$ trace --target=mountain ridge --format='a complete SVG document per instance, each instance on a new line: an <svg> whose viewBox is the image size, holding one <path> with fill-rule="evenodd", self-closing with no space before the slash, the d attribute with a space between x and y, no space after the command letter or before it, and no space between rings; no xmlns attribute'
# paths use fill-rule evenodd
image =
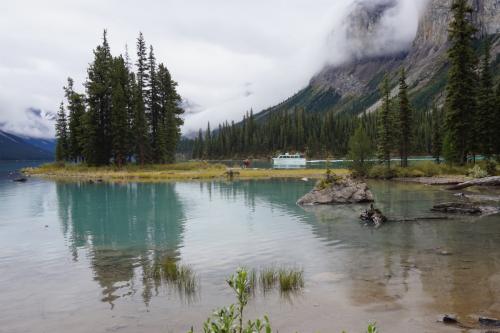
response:
<svg viewBox="0 0 500 333"><path fill-rule="evenodd" d="M0 130L0 160L53 160L54 158L55 140L51 139L41 139L16 135Z"/></svg>
<svg viewBox="0 0 500 333"><path fill-rule="evenodd" d="M397 70L402 67L406 68L411 100L416 108L422 110L430 107L432 103L442 103L446 80L447 65L446 52L448 48L448 27L451 17L450 10L452 0L431 0L427 5L423 14L420 18L416 35L408 49L398 52L390 52L386 55L374 55L352 56L351 60L339 65L325 66L320 72L313 76L306 87L283 102L256 114L256 119L264 119L272 113L282 111L286 112L301 108L308 112L324 113L328 112L357 114L375 111L379 105L378 86L386 72L389 76L396 95ZM500 77L500 0L473 0L472 4L474 11L473 21L478 31L476 36L480 39L486 36L493 36L492 55L494 71L496 82ZM359 2L350 15L356 17L352 34L363 41L372 37L383 11L391 8L391 0L385 6L379 7L361 6L367 2Z"/></svg>

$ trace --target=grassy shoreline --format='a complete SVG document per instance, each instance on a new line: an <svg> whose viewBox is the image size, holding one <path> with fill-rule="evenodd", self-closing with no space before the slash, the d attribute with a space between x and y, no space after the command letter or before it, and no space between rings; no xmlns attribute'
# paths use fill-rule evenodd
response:
<svg viewBox="0 0 500 333"><path fill-rule="evenodd" d="M228 171L233 170L234 179L250 180L248 179L294 178L298 179L305 178L318 179L324 177L325 173L325 169L252 169L230 168L221 164L212 164L205 162L186 162L166 165L149 165L145 166L129 165L122 168L118 168L113 166L91 167L81 164L61 164L55 163L45 164L36 168L27 168L22 170L26 175L58 180L79 180L117 182L152 182L202 180L225 179L229 179ZM335 174L344 175L351 173L346 169L336 169Z"/></svg>

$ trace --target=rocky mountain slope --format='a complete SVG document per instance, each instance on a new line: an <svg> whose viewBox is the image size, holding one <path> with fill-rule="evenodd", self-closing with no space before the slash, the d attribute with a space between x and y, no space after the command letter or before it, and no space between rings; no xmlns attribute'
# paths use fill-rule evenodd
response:
<svg viewBox="0 0 500 333"><path fill-rule="evenodd" d="M399 51L388 49L384 55L384 50L376 50L376 35L384 12L391 9L396 1L388 0L377 6L366 0L360 0L353 6L351 14L346 18L348 26L346 33L354 45L359 45L362 52L353 52L350 60L340 65L326 67L313 77L307 87L282 103L260 113L258 117L263 118L272 112L302 108L309 112L342 112L354 114L375 110L379 104L378 87L385 73L388 73L395 88L398 69L404 66L407 70L408 80L412 102L415 108L422 110L427 108L436 101L441 101L446 83L446 74L447 70L446 53L448 46L448 26L451 18L450 14L451 0L430 0L419 22L418 30L413 43ZM478 31L477 36L479 40L487 36L492 36L493 40L492 56L496 80L500 80L500 0L471 0L475 12L474 21ZM476 47L480 50L480 41Z"/></svg>

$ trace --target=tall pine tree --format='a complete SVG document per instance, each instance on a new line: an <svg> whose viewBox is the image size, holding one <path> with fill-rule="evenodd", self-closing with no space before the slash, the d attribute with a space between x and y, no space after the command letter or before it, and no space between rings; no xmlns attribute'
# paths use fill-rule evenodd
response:
<svg viewBox="0 0 500 333"><path fill-rule="evenodd" d="M472 22L472 9L468 4L468 0L453 0L451 9L453 17L449 27L449 38L451 46L448 51L448 56L450 64L450 69L448 73L448 81L446 89L446 100L445 105L446 111L445 120L446 134L445 143L446 159L450 162L454 162L462 164L467 162L467 157L469 153L474 153L475 148L475 124L474 120L476 112L476 91L475 86L477 78L475 73L476 59L472 44L475 29Z"/></svg>
<svg viewBox="0 0 500 333"><path fill-rule="evenodd" d="M489 38L486 38L484 48L484 53L480 67L480 77L478 93L478 104L476 120L476 126L477 134L475 137L478 142L479 152L489 159L495 150L495 143L496 137L500 128L496 126L495 112L496 102L496 98L493 83L492 75L490 65L491 53L491 43Z"/></svg>
<svg viewBox="0 0 500 333"><path fill-rule="evenodd" d="M60 108L57 115L56 124L56 137L57 141L56 148L56 161L64 161L68 159L68 132L66 115L63 103L61 103Z"/></svg>
<svg viewBox="0 0 500 333"><path fill-rule="evenodd" d="M111 74L113 61L107 39L106 29L103 34L103 42L94 51L94 60L91 64L88 70L88 78L86 83L88 110L86 125L87 138L86 142L86 160L89 164L96 165L104 165L109 163L111 156L112 145L111 126L111 115L112 83Z"/></svg>
<svg viewBox="0 0 500 333"><path fill-rule="evenodd" d="M393 138L392 134L394 129L393 125L393 119L391 113L391 101L390 94L389 79L386 74L380 87L380 93L382 97L382 105L378 112L378 134L377 138L378 144L378 157L379 161L386 164L387 168L390 168L391 156L391 152L393 144Z"/></svg>
<svg viewBox="0 0 500 333"><path fill-rule="evenodd" d="M83 160L84 138L85 138L84 134L85 100L85 96L74 91L74 82L72 78L68 78L68 82L64 90L67 103L67 108L69 112L68 121L68 158L76 162Z"/></svg>
<svg viewBox="0 0 500 333"><path fill-rule="evenodd" d="M129 151L128 147L129 133L129 113L127 109L127 104L126 91L129 78L125 62L121 55L113 60L112 81L112 119L111 123L112 143L112 156L115 163L120 167L126 163Z"/></svg>
<svg viewBox="0 0 500 333"><path fill-rule="evenodd" d="M400 155L401 163L401 167L408 167L408 157L410 152L412 135L412 119L411 114L412 112L408 96L408 86L406 82L406 77L405 70L406 69L402 68L400 73L399 84L399 89L398 98L399 102L398 133L398 146Z"/></svg>

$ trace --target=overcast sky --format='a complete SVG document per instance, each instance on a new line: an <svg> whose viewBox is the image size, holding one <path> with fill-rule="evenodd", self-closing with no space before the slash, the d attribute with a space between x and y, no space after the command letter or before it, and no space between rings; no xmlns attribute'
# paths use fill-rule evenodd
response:
<svg viewBox="0 0 500 333"><path fill-rule="evenodd" d="M311 77L327 63L338 63L349 57L353 46L344 38L342 22L356 0L209 0L142 0L87 0L83 1L51 0L0 1L0 128L19 133L37 136L53 136L53 126L26 109L34 108L55 113L63 96L62 87L69 75L75 79L78 90L82 91L88 65L92 60L92 50L100 41L103 29L107 28L113 55L123 53L127 43L132 56L135 52L135 42L138 32L142 31L148 44L153 44L158 61L164 62L179 85L179 93L191 104L183 131L187 133L206 126L208 120L214 125L225 120L239 120L247 109L252 108L256 112L280 102L305 86ZM394 0L399 4L385 19L384 40L393 45L409 43L415 34L418 20L418 9L425 0Z"/></svg>

